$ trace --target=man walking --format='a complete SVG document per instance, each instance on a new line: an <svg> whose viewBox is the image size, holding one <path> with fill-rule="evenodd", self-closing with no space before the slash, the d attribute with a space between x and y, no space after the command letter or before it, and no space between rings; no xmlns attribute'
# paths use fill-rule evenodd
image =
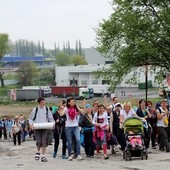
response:
<svg viewBox="0 0 170 170"><path fill-rule="evenodd" d="M33 123L43 123L54 122L54 120L52 114L50 110L46 105L45 107L45 99L41 97L37 100L39 104L39 106L34 108L32 111L30 116L29 119L30 128L33 130L34 130L35 140L36 138L37 153L35 155L35 160L39 160L40 158L40 153L42 154L41 157L41 161L43 162L47 162L47 158L45 157L45 153L47 145L47 131L49 130L42 128L44 129L34 129Z"/></svg>

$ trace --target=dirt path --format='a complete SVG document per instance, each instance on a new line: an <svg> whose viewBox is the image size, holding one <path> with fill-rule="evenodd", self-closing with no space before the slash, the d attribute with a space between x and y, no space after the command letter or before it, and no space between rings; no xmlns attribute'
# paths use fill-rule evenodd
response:
<svg viewBox="0 0 170 170"><path fill-rule="evenodd" d="M31 106L17 106L19 105L15 106L11 106L7 105L9 106L0 106L0 116L8 115L12 116L10 115L14 116L17 115L21 115L21 114L26 116L26 117L32 112L30 111L34 108Z"/></svg>

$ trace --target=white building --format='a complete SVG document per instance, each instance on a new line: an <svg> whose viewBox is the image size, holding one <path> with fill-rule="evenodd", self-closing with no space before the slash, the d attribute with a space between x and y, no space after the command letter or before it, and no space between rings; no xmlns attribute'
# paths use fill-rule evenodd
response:
<svg viewBox="0 0 170 170"><path fill-rule="evenodd" d="M55 72L56 76L56 77L55 81L57 86L69 86L74 84L74 83L78 86L87 86L89 84L102 84L104 83L102 78L98 79L97 80L93 73L93 72L103 68L104 67L109 67L109 65L106 65L101 64L97 65L87 65L69 66L56 66Z"/></svg>
<svg viewBox="0 0 170 170"><path fill-rule="evenodd" d="M56 77L55 81L57 86L71 86L75 84L75 85L79 86L96 85L100 85L105 84L106 81L102 78L96 78L94 74L94 71L100 70L103 68L107 68L111 66L108 64L90 64L88 65L69 66L56 66L55 71ZM132 83L127 83L128 80L133 77L134 78L136 77L138 83L143 82L145 82L145 73L144 68L139 68L137 69L126 76L125 75L124 81L122 81L118 87L136 87L138 86L137 82L135 85L130 84ZM154 82L155 75L152 71L148 71L148 80L152 81L153 86L157 86Z"/></svg>

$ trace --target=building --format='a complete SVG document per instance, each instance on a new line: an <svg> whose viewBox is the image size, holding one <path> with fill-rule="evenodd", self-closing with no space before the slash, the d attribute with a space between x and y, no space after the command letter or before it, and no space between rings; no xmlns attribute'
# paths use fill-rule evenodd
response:
<svg viewBox="0 0 170 170"><path fill-rule="evenodd" d="M56 78L55 81L57 86L70 86L74 85L81 86L86 86L89 84L104 84L104 80L102 78L98 79L95 76L93 72L103 68L104 67L109 67L109 65L105 65L101 64L96 65L90 64L92 65L87 65L69 66L56 66L55 71Z"/></svg>
<svg viewBox="0 0 170 170"><path fill-rule="evenodd" d="M46 66L54 66L54 60L53 58L49 58L44 56L38 56L30 57L26 57L10 56L4 56L1 60L1 62L3 66L4 67L13 68L18 67L19 64L26 61L30 61L34 62L37 66L41 67Z"/></svg>
<svg viewBox="0 0 170 170"><path fill-rule="evenodd" d="M57 86L71 86L75 85L78 86L97 85L101 85L106 84L107 80L106 80L102 78L96 78L95 74L94 76L94 71L100 70L104 68L109 68L110 66L110 64L91 64L87 65L69 66L56 66L55 69L55 74L56 76L55 81ZM145 81L145 73L144 68L139 68L125 76L124 80L116 87L138 87L138 83L144 83ZM151 71L149 71L148 74L148 80L152 82L153 86L158 86L158 85L154 83L155 78L155 74ZM128 80L132 79L130 78L136 79L134 84Z"/></svg>

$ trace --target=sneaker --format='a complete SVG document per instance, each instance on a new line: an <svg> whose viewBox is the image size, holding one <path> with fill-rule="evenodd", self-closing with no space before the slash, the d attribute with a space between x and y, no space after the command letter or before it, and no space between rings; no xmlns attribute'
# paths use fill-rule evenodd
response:
<svg viewBox="0 0 170 170"><path fill-rule="evenodd" d="M94 158L94 155L91 155L90 158Z"/></svg>
<svg viewBox="0 0 170 170"><path fill-rule="evenodd" d="M166 152L169 152L170 151L168 146L166 149Z"/></svg>
<svg viewBox="0 0 170 170"><path fill-rule="evenodd" d="M106 160L110 158L108 156L104 156L105 161Z"/></svg>
<svg viewBox="0 0 170 170"><path fill-rule="evenodd" d="M152 149L156 149L156 146L153 146Z"/></svg>
<svg viewBox="0 0 170 170"><path fill-rule="evenodd" d="M41 160L41 162L47 162L47 158L46 157L42 157Z"/></svg>
<svg viewBox="0 0 170 170"><path fill-rule="evenodd" d="M53 154L53 158L56 158L57 152L54 152Z"/></svg>
<svg viewBox="0 0 170 170"><path fill-rule="evenodd" d="M159 148L160 151L165 151L165 149L163 148Z"/></svg>
<svg viewBox="0 0 170 170"><path fill-rule="evenodd" d="M62 155L62 159L68 159L68 157L66 155Z"/></svg>
<svg viewBox="0 0 170 170"><path fill-rule="evenodd" d="M78 155L77 158L77 160L83 160L83 157L80 155Z"/></svg>
<svg viewBox="0 0 170 170"><path fill-rule="evenodd" d="M73 159L73 155L70 155L68 159L70 161L74 160Z"/></svg>
<svg viewBox="0 0 170 170"><path fill-rule="evenodd" d="M40 153L36 153L35 156L35 160L37 160L37 162L40 158Z"/></svg>

